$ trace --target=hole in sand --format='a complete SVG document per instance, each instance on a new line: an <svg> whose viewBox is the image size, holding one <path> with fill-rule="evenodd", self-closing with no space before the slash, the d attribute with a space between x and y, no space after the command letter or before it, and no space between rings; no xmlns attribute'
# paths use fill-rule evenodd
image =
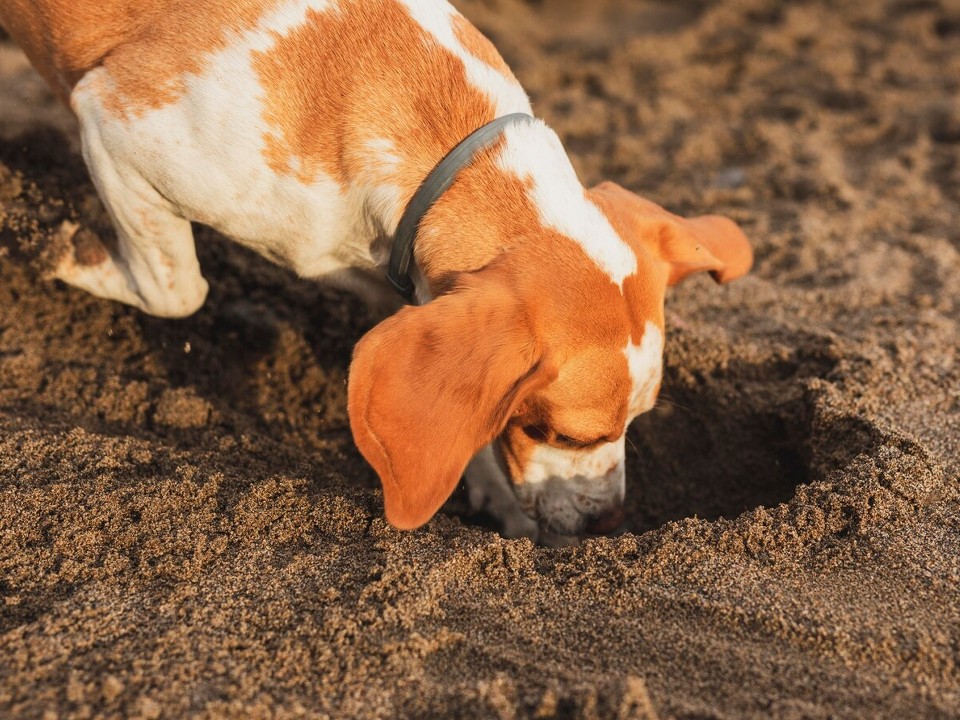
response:
<svg viewBox="0 0 960 720"><path fill-rule="evenodd" d="M694 373L668 363L665 369L662 398L655 409L634 421L628 433L626 505L629 531L641 533L671 521L694 516L705 519L731 518L758 506L770 507L789 500L799 485L811 481L810 444L810 415L804 396L805 380L828 373L834 362L824 357L778 360L762 365L732 362L722 369L708 374Z"/></svg>

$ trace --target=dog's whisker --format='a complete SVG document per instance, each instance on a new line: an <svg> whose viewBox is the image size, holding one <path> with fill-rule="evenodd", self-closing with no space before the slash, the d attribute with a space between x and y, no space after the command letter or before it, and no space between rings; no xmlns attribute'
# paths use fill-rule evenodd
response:
<svg viewBox="0 0 960 720"><path fill-rule="evenodd" d="M693 409L689 407L677 402L671 398L661 395L657 398L657 406L664 405L677 408L686 412L693 413Z"/></svg>

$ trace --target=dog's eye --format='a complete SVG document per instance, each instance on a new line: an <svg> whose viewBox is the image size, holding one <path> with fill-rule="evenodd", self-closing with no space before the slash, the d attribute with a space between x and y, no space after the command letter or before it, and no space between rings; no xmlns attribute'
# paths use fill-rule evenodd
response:
<svg viewBox="0 0 960 720"><path fill-rule="evenodd" d="M523 426L522 431L530 438L538 442L549 442L552 444L568 448L577 449L587 448L595 445L602 441L602 439L583 440L561 433L551 434L541 427L533 424Z"/></svg>
<svg viewBox="0 0 960 720"><path fill-rule="evenodd" d="M541 428L539 426L530 424L523 427L522 430L528 437L539 442L544 442L547 438L546 432Z"/></svg>
<svg viewBox="0 0 960 720"><path fill-rule="evenodd" d="M555 442L561 445L573 448L585 448L596 444L597 440L584 440L575 438L564 434L559 433L555 435Z"/></svg>

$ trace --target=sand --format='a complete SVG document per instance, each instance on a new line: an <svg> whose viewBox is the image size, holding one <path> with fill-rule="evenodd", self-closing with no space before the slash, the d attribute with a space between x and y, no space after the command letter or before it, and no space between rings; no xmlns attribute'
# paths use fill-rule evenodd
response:
<svg viewBox="0 0 960 720"><path fill-rule="evenodd" d="M461 0L460 7L495 40L533 97L536 109L562 136L585 183L611 178L680 213L721 212L738 219L756 245L757 263L752 275L722 289L699 277L670 292L664 401L630 430L627 533L557 550L501 539L482 518L465 517L461 495L421 531L403 534L385 526L378 483L352 446L345 416L345 382L351 347L372 322L357 301L301 280L201 229L197 245L212 295L198 315L183 321L157 320L42 278L44 260L64 221L103 234L104 216L75 149L74 126L9 44L0 45L0 695L0 717L729 718L960 718L960 195L960 6L944 1L779 2L771 0L697 2Z"/></svg>

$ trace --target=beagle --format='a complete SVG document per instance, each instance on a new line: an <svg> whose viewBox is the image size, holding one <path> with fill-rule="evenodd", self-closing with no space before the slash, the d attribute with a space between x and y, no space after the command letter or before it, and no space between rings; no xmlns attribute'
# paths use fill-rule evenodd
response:
<svg viewBox="0 0 960 720"><path fill-rule="evenodd" d="M378 307L399 308L398 296L384 273L416 300L375 326L356 346L349 377L348 410L355 442L382 482L386 518L399 529L414 529L431 518L465 475L472 506L499 517L505 534L559 545L585 532L608 530L623 518L625 431L632 418L652 408L661 382L665 288L701 270L723 283L747 272L753 260L749 242L733 221L715 216L684 220L610 182L584 190L556 134L532 115L529 99L493 45L444 0L37 0L0 0L0 21L79 120L83 157L116 229L117 246L62 258L54 275L72 285L165 318L190 315L202 305L209 289L198 264L190 222L200 222L302 275L348 288Z"/></svg>

